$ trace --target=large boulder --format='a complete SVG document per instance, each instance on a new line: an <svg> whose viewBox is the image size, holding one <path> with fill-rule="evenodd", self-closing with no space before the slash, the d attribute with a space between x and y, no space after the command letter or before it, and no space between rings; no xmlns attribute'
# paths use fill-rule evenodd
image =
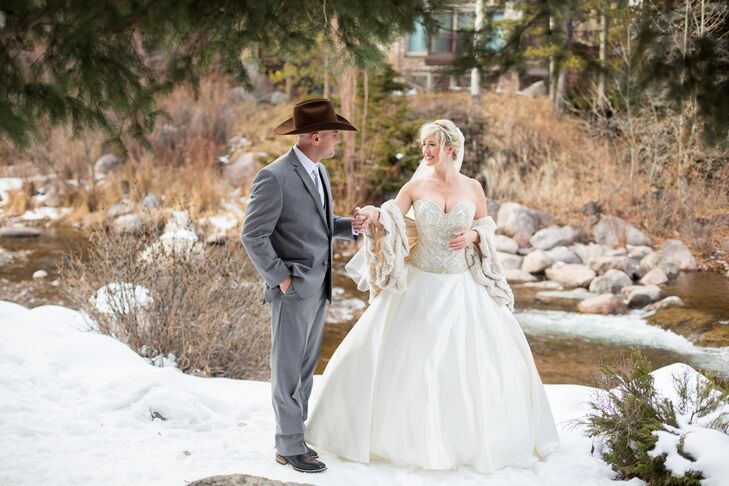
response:
<svg viewBox="0 0 729 486"><path fill-rule="evenodd" d="M520 246L524 247L528 245L529 239L539 227L540 223L539 215L534 211L520 204L512 202L505 202L499 208L497 219L497 226L506 234L514 238Z"/></svg>
<svg viewBox="0 0 729 486"><path fill-rule="evenodd" d="M94 175L97 180L105 179L109 174L119 169L123 164L123 160L113 154L104 154L94 163Z"/></svg>
<svg viewBox="0 0 729 486"><path fill-rule="evenodd" d="M560 261L566 263L574 263L578 264L583 263L579 256L575 252L564 246L558 246L551 249L546 252L548 256L552 258L555 262Z"/></svg>
<svg viewBox="0 0 729 486"><path fill-rule="evenodd" d="M641 285L633 285L622 288L620 296L629 307L642 307L657 301L660 297L661 291L660 287L653 285L649 285L645 286Z"/></svg>
<svg viewBox="0 0 729 486"><path fill-rule="evenodd" d="M669 279L677 276L680 271L680 269L677 262L663 254L661 250L647 255L640 261L640 268L643 272L644 276L646 274L655 268L660 268Z"/></svg>
<svg viewBox="0 0 729 486"><path fill-rule="evenodd" d="M507 281L511 283L515 283L532 282L538 280L535 276L523 270L519 269L504 269L504 274Z"/></svg>
<svg viewBox="0 0 729 486"><path fill-rule="evenodd" d="M507 236L503 235L494 235L494 245L497 251L506 253L517 254L519 248L519 244L513 239Z"/></svg>
<svg viewBox="0 0 729 486"><path fill-rule="evenodd" d="M600 314L621 314L627 312L627 307L626 306L620 297L611 293L606 293L580 301L577 307L578 311L585 313Z"/></svg>
<svg viewBox="0 0 729 486"><path fill-rule="evenodd" d="M634 245L650 245L651 241L642 232L619 217L611 216L603 216L593 229L594 242L612 247L623 246L627 244Z"/></svg>
<svg viewBox="0 0 729 486"><path fill-rule="evenodd" d="M235 156L232 162L223 167L223 175L234 187L239 186L253 179L261 166L259 158L266 156L267 152L242 152Z"/></svg>
<svg viewBox="0 0 729 486"><path fill-rule="evenodd" d="M41 230L35 228L23 226L11 226L0 228L0 237L14 238L37 237L41 235Z"/></svg>
<svg viewBox="0 0 729 486"><path fill-rule="evenodd" d="M494 199L488 198L487 201L487 214L491 216L495 219L498 213L500 207L500 203Z"/></svg>
<svg viewBox="0 0 729 486"><path fill-rule="evenodd" d="M535 297L537 301L544 303L562 303L566 301L572 302L576 302L595 297L598 295L590 292L584 288L579 287L571 290L546 290L537 292Z"/></svg>
<svg viewBox="0 0 729 486"><path fill-rule="evenodd" d="M654 268L647 273L641 278L640 283L643 285L662 285L668 282L668 278L664 272L659 268Z"/></svg>
<svg viewBox="0 0 729 486"><path fill-rule="evenodd" d="M522 263L524 259L522 256L509 253L506 253L497 251L496 254L497 258L501 264L504 269L519 269L522 267Z"/></svg>
<svg viewBox="0 0 729 486"><path fill-rule="evenodd" d="M696 270L696 263L694 257L686 245L681 240L672 239L664 242L660 248L660 252L676 262L678 265L680 270L691 271Z"/></svg>
<svg viewBox="0 0 729 486"><path fill-rule="evenodd" d="M674 307L683 307L684 303L680 297L676 296L670 296L665 298L651 304L646 307L646 311L657 311L666 309Z"/></svg>
<svg viewBox="0 0 729 486"><path fill-rule="evenodd" d="M542 250L549 250L557 246L571 245L577 238L579 234L578 230L568 225L561 227L555 225L537 231L528 241L535 247Z"/></svg>
<svg viewBox="0 0 729 486"><path fill-rule="evenodd" d="M654 251L650 246L640 245L637 246L629 245L627 246L628 252L628 256L635 259L639 261L646 256Z"/></svg>
<svg viewBox="0 0 729 486"><path fill-rule="evenodd" d="M586 265L582 264L566 264L562 262L558 262L546 270L546 275L548 279L556 281L568 286L581 287L587 287L596 276L595 272Z"/></svg>
<svg viewBox="0 0 729 486"><path fill-rule="evenodd" d="M590 292L601 294L608 294L606 293L618 294L622 288L633 284L631 277L623 271L615 269L610 269L603 275L596 277L590 284L589 288Z"/></svg>
<svg viewBox="0 0 729 486"><path fill-rule="evenodd" d="M601 256L603 256L610 250L609 246L592 243L586 244L575 244L568 247L578 255L582 263L587 263L592 260Z"/></svg>
<svg viewBox="0 0 729 486"><path fill-rule="evenodd" d="M115 219L112 225L113 230L117 233L122 234L131 234L133 235L142 233L144 230L144 220L142 216L135 214L126 214Z"/></svg>
<svg viewBox="0 0 729 486"><path fill-rule="evenodd" d="M624 256L602 256L591 260L588 262L588 266L599 275L604 274L610 270L620 270L624 272L632 278L635 275L639 265L633 260Z"/></svg>
<svg viewBox="0 0 729 486"><path fill-rule="evenodd" d="M542 272L556 262L542 250L538 249L525 256L521 268L526 271L533 274Z"/></svg>

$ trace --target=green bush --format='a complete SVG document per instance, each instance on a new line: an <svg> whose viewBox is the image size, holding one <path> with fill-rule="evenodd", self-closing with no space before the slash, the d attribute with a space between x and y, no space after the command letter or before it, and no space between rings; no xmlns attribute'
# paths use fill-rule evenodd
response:
<svg viewBox="0 0 729 486"><path fill-rule="evenodd" d="M635 349L630 358L614 365L603 365L596 375L597 384L601 390L595 393L590 403L590 411L585 418L575 421L573 425L584 425L587 433L604 441L602 457L622 479L639 478L652 485L677 486L698 486L703 477L700 471L689 471L682 477L673 476L665 466L665 455L651 457L649 453L655 446L658 439L654 432L678 428L677 413L690 417L689 421L710 414L726 403L726 392L717 392L710 380L692 380L688 374L674 377L674 387L678 397L678 404L659 395L655 388L650 363ZM726 432L726 414L722 414L708 426ZM683 450L683 435L678 444L678 453L692 462L696 459Z"/></svg>

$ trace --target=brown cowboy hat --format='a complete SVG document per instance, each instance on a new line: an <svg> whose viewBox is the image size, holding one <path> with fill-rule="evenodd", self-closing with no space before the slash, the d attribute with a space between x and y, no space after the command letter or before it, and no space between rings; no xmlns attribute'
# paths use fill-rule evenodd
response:
<svg viewBox="0 0 729 486"><path fill-rule="evenodd" d="M342 130L357 131L357 129L346 119L335 113L334 107L330 99L323 98L303 101L296 104L293 110L293 117L283 122L273 130L274 134L281 135L287 135L307 133L323 130Z"/></svg>

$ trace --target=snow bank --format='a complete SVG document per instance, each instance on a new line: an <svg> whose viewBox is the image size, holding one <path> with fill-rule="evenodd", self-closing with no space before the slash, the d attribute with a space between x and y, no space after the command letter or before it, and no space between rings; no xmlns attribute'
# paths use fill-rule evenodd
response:
<svg viewBox="0 0 729 486"><path fill-rule="evenodd" d="M91 325L84 315L63 307L45 306L30 310L0 301L0 484L27 484L182 485L189 481L213 475L246 473L280 480L323 485L584 485L611 485L614 474L601 459L590 455L591 440L578 429L568 429L564 422L585 415L592 388L573 385L546 385L546 389L560 432L561 448L531 469L506 468L486 477L467 468L439 473L383 464L360 464L324 456L330 470L323 474L306 476L274 463L274 424L268 383L238 380L202 378L186 375L174 368L155 368L121 342L88 330ZM699 435L686 441L686 449L700 447L700 460L714 461L697 441L714 440ZM714 444L714 456L726 451L723 444ZM627 484L643 484L636 479Z"/></svg>

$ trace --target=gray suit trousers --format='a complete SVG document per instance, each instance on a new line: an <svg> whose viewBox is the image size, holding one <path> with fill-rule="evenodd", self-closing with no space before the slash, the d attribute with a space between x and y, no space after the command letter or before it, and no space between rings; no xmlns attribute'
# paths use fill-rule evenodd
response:
<svg viewBox="0 0 729 486"><path fill-rule="evenodd" d="M271 384L272 390L272 399L276 422L275 446L278 453L285 456L302 454L306 452L304 440L304 423L307 418L308 402L312 389L314 373L318 358L322 340L326 298L325 289L308 298L300 298L293 287L289 286L286 295L274 288L269 306L272 318Z"/></svg>

